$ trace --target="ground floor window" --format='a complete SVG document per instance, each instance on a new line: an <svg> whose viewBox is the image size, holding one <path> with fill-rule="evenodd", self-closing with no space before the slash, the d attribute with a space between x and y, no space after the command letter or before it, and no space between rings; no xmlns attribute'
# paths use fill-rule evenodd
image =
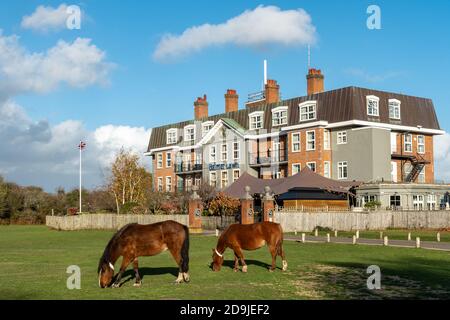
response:
<svg viewBox="0 0 450 320"><path fill-rule="evenodd" d="M159 192L162 192L163 190L163 179L162 177L158 177L158 181L157 179L158 182L157 187Z"/></svg>
<svg viewBox="0 0 450 320"><path fill-rule="evenodd" d="M348 165L347 161L341 161L343 162L338 162L338 179L347 179L348 177Z"/></svg>
<svg viewBox="0 0 450 320"><path fill-rule="evenodd" d="M214 187L217 187L217 173L215 172L210 172L210 185Z"/></svg>
<svg viewBox="0 0 450 320"><path fill-rule="evenodd" d="M166 192L171 192L172 190L172 177L168 176L167 178L166 176Z"/></svg>
<svg viewBox="0 0 450 320"><path fill-rule="evenodd" d="M373 202L377 202L378 200L378 196L376 195L366 195L362 198L364 199L364 203Z"/></svg>
<svg viewBox="0 0 450 320"><path fill-rule="evenodd" d="M301 164L299 163L294 163L296 164L292 164L292 175L294 175L300 172L301 168Z"/></svg>
<svg viewBox="0 0 450 320"><path fill-rule="evenodd" d="M201 184L201 177L196 177L195 180L195 186L200 186Z"/></svg>
<svg viewBox="0 0 450 320"><path fill-rule="evenodd" d="M414 210L423 210L424 206L424 196L422 195L414 195L413 198L413 204Z"/></svg>
<svg viewBox="0 0 450 320"><path fill-rule="evenodd" d="M390 207L392 208L396 208L401 206L401 196L399 195L391 195L390 198Z"/></svg>
<svg viewBox="0 0 450 320"><path fill-rule="evenodd" d="M324 177L329 178L330 178L331 174L330 176L330 163L329 161L325 161L324 164Z"/></svg>
<svg viewBox="0 0 450 320"><path fill-rule="evenodd" d="M428 210L436 210L436 207L437 199L436 195L432 194L429 194L427 198L427 206Z"/></svg>
<svg viewBox="0 0 450 320"><path fill-rule="evenodd" d="M233 182L237 181L239 179L240 175L240 171L238 168L237 170L233 170Z"/></svg>
<svg viewBox="0 0 450 320"><path fill-rule="evenodd" d="M192 184L193 182L192 177L187 177L185 181L186 181L186 186L185 184L186 190L187 191L191 191L192 189Z"/></svg>
<svg viewBox="0 0 450 320"><path fill-rule="evenodd" d="M311 171L316 172L316 162L307 162L306 164L307 166Z"/></svg>
<svg viewBox="0 0 450 320"><path fill-rule="evenodd" d="M227 187L228 183L228 172L226 171L222 171L221 174L221 188L223 189Z"/></svg>

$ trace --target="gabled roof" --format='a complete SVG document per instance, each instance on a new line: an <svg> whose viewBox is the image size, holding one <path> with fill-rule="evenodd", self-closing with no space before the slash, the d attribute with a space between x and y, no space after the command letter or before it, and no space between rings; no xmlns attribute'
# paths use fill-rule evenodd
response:
<svg viewBox="0 0 450 320"><path fill-rule="evenodd" d="M260 179L252 176L246 172L240 178L227 188L224 191L225 194L234 198L242 198L245 194L245 187L250 186L250 194L265 194L264 187L269 186L274 195L279 195L285 193L292 189L298 188L326 190L330 192L347 193L351 187L357 186L361 184L361 182L354 181L350 182L344 181L338 181L326 178L310 170L309 168L305 167L302 171L295 175L280 179Z"/></svg>
<svg viewBox="0 0 450 320"><path fill-rule="evenodd" d="M356 87L343 88L281 101L277 103L262 105L207 117L200 121L214 121L215 123L221 119L228 118L227 122L237 124L245 131L249 126L249 113L256 111L264 111L263 128L269 132L279 131L280 127L272 127L271 110L279 106L288 106L288 126L299 124L299 110L298 105L303 102L313 100L317 101L317 118L308 122L325 121L332 123L357 120L413 127L421 126L430 129L440 130L432 99L423 98L388 92ZM166 146L166 131L171 128L182 128L189 124L193 124L195 120L191 120L153 128L147 151ZM369 94L379 97L379 117L372 117L367 115L366 104L366 98ZM396 99L401 101L401 120L389 119L388 99Z"/></svg>

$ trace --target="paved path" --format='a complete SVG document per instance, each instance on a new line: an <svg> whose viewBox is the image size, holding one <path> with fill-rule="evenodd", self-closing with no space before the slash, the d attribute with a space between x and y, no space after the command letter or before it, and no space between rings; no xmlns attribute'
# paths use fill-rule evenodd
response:
<svg viewBox="0 0 450 320"><path fill-rule="evenodd" d="M438 250L450 251L450 242L445 242L421 241L421 248L427 249ZM389 239L389 246L416 248L416 241L415 239L411 241L405 240L399 240ZM369 239L359 238L357 240L357 244L374 245L383 245L383 240L375 239ZM305 242L316 243L326 243L327 238L322 236L314 237L316 236L305 235ZM346 244L352 244L352 238L342 237L332 237L331 235L330 240L331 243ZM301 235L285 235L283 239L290 241L296 241L301 242Z"/></svg>

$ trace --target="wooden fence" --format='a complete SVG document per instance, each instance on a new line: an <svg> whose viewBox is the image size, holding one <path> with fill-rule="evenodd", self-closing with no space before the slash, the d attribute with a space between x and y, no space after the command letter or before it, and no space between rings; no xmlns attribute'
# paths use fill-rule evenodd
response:
<svg viewBox="0 0 450 320"><path fill-rule="evenodd" d="M273 214L275 222L280 223L285 232L300 231L311 232L317 227L325 227L334 230L348 231L357 230L383 230L388 228L411 229L437 229L450 227L450 211L382 211L360 212L316 212L312 213L308 212L277 211Z"/></svg>
<svg viewBox="0 0 450 320"><path fill-rule="evenodd" d="M184 215L180 214L176 215L131 215L103 214L81 214L83 215L71 216L46 216L46 225L51 228L59 230L87 230L91 229L104 230L116 230L129 223L149 224L169 220L174 220L185 225L188 225L188 215ZM217 228L215 227L224 228L230 224L235 223L235 216L225 216L221 221L221 217L202 217L202 227L206 230L214 230Z"/></svg>

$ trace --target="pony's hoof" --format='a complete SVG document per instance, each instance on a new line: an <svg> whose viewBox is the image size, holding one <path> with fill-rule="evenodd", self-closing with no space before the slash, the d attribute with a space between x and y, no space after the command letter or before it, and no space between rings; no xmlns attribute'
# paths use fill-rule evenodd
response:
<svg viewBox="0 0 450 320"><path fill-rule="evenodd" d="M283 261L282 271L286 271L288 266L287 261Z"/></svg>
<svg viewBox="0 0 450 320"><path fill-rule="evenodd" d="M143 282L137 282L132 285L135 287L141 287L142 283Z"/></svg>
<svg viewBox="0 0 450 320"><path fill-rule="evenodd" d="M242 271L243 273L247 273L248 269L246 265L242 267Z"/></svg>
<svg viewBox="0 0 450 320"><path fill-rule="evenodd" d="M183 276L184 282L189 283L190 281L190 276L187 274L186 274Z"/></svg>
<svg viewBox="0 0 450 320"><path fill-rule="evenodd" d="M269 272L274 272L274 269L270 268L269 269L268 268Z"/></svg>
<svg viewBox="0 0 450 320"><path fill-rule="evenodd" d="M119 288L120 286L120 284L119 283L115 283L110 287L115 288Z"/></svg>
<svg viewBox="0 0 450 320"><path fill-rule="evenodd" d="M234 268L233 270L234 272L238 272L240 270L238 268Z"/></svg>
<svg viewBox="0 0 450 320"><path fill-rule="evenodd" d="M174 283L177 284L181 284L183 281L183 279L177 279L177 281L176 279Z"/></svg>

